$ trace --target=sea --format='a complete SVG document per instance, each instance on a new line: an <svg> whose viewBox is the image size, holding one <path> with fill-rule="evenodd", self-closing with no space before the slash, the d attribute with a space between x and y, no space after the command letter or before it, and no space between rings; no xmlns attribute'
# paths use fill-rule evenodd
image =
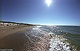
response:
<svg viewBox="0 0 80 51"><path fill-rule="evenodd" d="M66 50L66 51L80 51L80 26L43 26L40 29L42 29L44 31L50 32L58 36L62 36L63 38L67 39L66 42L69 43L69 50ZM55 45L53 43L55 42L52 42L51 46L52 46L52 44L53 44L53 46ZM50 49L50 51L53 51L53 50L51 50L51 49L55 47L53 47ZM60 39L58 40L58 43ZM53 39L52 41L54 41ZM57 49L59 49L58 47ZM54 39L54 38L53 38ZM57 42L56 42L57 43ZM67 48L67 47L66 47ZM54 49L55 50L55 49ZM57 50L58 51L58 50ZM63 50L64 51L64 50Z"/></svg>
<svg viewBox="0 0 80 51"><path fill-rule="evenodd" d="M9 49L15 51L33 51L34 50L35 51L80 51L80 26L48 26L42 25L44 26L40 25L38 26L34 26L30 28L27 28L26 30L14 33L6 36L1 39L0 40L0 50L6 51L4 50ZM45 50L45 48L42 49L42 47L46 46L47 47L46 44L48 45L48 42L50 44L49 47L50 45L49 50L47 49ZM35 46L34 47L35 44L38 45L40 44L42 46L40 46L41 48L37 49L39 48L34 48ZM48 37L44 38L44 35L50 35ZM47 41L45 40L47 39L50 38L49 40L51 41ZM44 39L45 41L43 41ZM38 42L39 44L37 44Z"/></svg>

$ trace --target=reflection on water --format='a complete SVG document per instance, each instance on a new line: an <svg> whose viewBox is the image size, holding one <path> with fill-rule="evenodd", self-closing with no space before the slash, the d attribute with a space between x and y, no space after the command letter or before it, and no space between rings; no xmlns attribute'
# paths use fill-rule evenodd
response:
<svg viewBox="0 0 80 51"><path fill-rule="evenodd" d="M70 45L70 47L71 51L73 51L74 48L74 51L79 51L80 51L80 27L78 26L55 26L57 27L51 26L45 26L41 28L43 29L43 30L54 33L56 35L61 36L66 39L67 39L66 43L67 41ZM75 49L76 49L77 50L75 50Z"/></svg>
<svg viewBox="0 0 80 51"><path fill-rule="evenodd" d="M0 49L13 49L13 51L53 51L53 50L56 51L80 51L80 36L79 31L80 33L80 28L78 27L73 26L75 27L73 27L69 26L71 27L67 26L69 27L65 26L54 26L56 27L52 26L37 26L26 30L22 32L18 32L7 36L1 39L0 40ZM49 36L53 38L50 39L50 41L49 43L47 39L48 39L50 38L46 35L51 35ZM50 48L49 49L48 44L50 44ZM45 49L46 47L46 50Z"/></svg>
<svg viewBox="0 0 80 51"><path fill-rule="evenodd" d="M52 38L50 42L50 47L52 47L48 50L51 51L76 51L76 48L71 48L71 46L69 42L68 43L66 38L62 38L64 37L60 35L51 34Z"/></svg>

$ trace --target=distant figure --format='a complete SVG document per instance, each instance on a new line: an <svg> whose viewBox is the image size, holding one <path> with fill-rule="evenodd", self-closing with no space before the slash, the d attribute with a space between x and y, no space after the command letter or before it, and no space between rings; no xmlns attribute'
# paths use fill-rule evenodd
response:
<svg viewBox="0 0 80 51"><path fill-rule="evenodd" d="M8 23L7 26L9 26Z"/></svg>

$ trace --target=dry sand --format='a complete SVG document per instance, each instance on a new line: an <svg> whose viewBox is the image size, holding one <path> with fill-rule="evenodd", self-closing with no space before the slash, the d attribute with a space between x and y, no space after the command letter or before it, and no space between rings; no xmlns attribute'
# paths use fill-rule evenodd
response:
<svg viewBox="0 0 80 51"><path fill-rule="evenodd" d="M21 26L0 26L0 39L11 34L15 33L19 31L23 31L28 28L32 26L27 26L23 25Z"/></svg>

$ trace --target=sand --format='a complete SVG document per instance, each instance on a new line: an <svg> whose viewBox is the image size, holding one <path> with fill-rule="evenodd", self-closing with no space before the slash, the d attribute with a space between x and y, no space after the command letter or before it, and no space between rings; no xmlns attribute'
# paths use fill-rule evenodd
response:
<svg viewBox="0 0 80 51"><path fill-rule="evenodd" d="M31 27L31 26L20 25L22 26L0 26L0 39L11 34L21 31L25 31L24 30Z"/></svg>
<svg viewBox="0 0 80 51"><path fill-rule="evenodd" d="M10 27L6 27L4 30L4 26L1 30L0 28L1 32L0 30L1 33L0 34L1 39L0 40L0 49L12 49L14 51L49 51L49 47L50 49L49 44L49 39L50 41L49 36L50 35L46 34L48 33L38 28L34 27L30 26L32 27L28 26L29 27L25 26L18 26L20 27L15 26L14 28ZM28 28L29 28L29 29L28 30Z"/></svg>

